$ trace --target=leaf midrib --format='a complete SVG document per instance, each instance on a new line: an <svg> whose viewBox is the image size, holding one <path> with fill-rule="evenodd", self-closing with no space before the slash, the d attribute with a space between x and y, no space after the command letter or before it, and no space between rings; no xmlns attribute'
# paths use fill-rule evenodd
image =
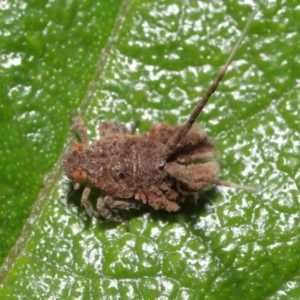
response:
<svg viewBox="0 0 300 300"><path fill-rule="evenodd" d="M9 252L3 264L0 269L0 285L4 282L6 277L15 261L20 255L29 239L34 226L42 212L43 208L49 199L54 187L62 176L63 170L60 158L54 166L52 171L48 174L44 174L38 165L31 150L28 142L21 128L20 124L16 117L15 121L19 134L23 140L26 148L35 168L44 179L44 187L39 194L32 208L30 215L25 224L20 235L15 244ZM85 96L78 110L80 117L84 116L91 102L93 94L97 87L99 80L104 73L114 44L117 39L128 10L129 10L132 0L124 0L121 5L110 34L108 37L107 42L101 51L98 61L95 67L95 71L91 80L87 87ZM68 150L73 139L72 132L67 135L65 146L62 150L62 153ZM12 115L16 115L10 103L8 103L11 110Z"/></svg>

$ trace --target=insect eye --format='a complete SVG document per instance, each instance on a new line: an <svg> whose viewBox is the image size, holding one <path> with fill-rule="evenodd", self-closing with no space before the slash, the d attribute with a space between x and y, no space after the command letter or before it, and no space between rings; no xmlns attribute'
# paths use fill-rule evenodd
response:
<svg viewBox="0 0 300 300"><path fill-rule="evenodd" d="M81 182L85 181L85 180L87 176L86 172L82 170L74 170L72 173L72 177L75 182Z"/></svg>

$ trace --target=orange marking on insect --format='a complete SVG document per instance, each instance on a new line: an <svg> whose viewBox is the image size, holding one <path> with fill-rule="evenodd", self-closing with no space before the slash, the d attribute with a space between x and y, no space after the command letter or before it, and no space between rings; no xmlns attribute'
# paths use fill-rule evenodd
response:
<svg viewBox="0 0 300 300"><path fill-rule="evenodd" d="M76 143L72 148L72 152L75 151L83 151L85 148L84 144L80 143Z"/></svg>
<svg viewBox="0 0 300 300"><path fill-rule="evenodd" d="M86 180L87 176L86 172L81 170L74 170L72 173L72 177L75 182L82 182Z"/></svg>

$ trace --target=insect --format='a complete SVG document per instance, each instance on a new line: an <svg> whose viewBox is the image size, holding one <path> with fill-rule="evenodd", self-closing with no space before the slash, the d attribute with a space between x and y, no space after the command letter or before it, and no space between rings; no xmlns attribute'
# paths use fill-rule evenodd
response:
<svg viewBox="0 0 300 300"><path fill-rule="evenodd" d="M153 125L148 133L134 134L124 126L115 122L102 122L99 127L100 140L90 143L86 127L80 118L73 118L73 127L78 133L81 141L76 143L69 153L63 155L63 164L65 175L74 182L74 189L78 189L83 182L85 186L81 199L81 203L85 208L88 215L126 223L126 219L120 214L120 210L138 209L145 205L157 210L161 209L170 212L177 211L183 203L192 198L197 198L200 192L208 188L212 185L218 185L239 188L247 190L253 190L253 188L239 185L229 182L216 179L219 172L219 166L215 160L217 152L212 142L198 126L194 125L196 119L211 96L217 88L234 56L242 42L255 15L255 10L251 15L237 43L233 49L226 63L220 70L215 80L191 113L185 124L178 126L172 126L166 123ZM95 209L89 200L89 196L92 188L97 188L101 190L101 195L98 199Z"/></svg>

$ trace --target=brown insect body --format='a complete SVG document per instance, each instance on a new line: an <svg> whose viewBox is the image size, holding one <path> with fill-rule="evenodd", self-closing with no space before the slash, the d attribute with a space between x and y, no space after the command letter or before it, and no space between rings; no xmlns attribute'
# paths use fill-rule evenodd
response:
<svg viewBox="0 0 300 300"><path fill-rule="evenodd" d="M217 77L193 111L186 123L180 126L171 126L166 123L153 125L149 132L134 135L123 125L113 122L104 122L99 125L100 140L90 143L88 137L86 128L80 118L73 118L74 128L80 134L81 143L77 143L70 152L65 154L63 158L63 164L66 175L74 182L74 186L77 190L82 182L86 184L82 197L81 202L89 215L99 216L116 221L125 221L118 212L119 209L137 209L146 204L156 210L161 209L169 211L177 211L183 202L190 198L196 198L200 192L214 184L253 190L251 187L240 186L232 183L215 179L219 171L218 163L214 159L218 153L210 140L199 127L193 125L205 104L217 88L245 35L256 12L253 12L239 40L229 57L225 65L221 69ZM99 197L95 210L89 199L90 190L95 187L101 190L103 194Z"/></svg>
<svg viewBox="0 0 300 300"><path fill-rule="evenodd" d="M174 135L178 130L178 126L172 126L165 123L152 126L148 133L133 135L123 131L110 133L106 137L86 146L82 144L76 144L72 151L64 156L64 165L67 176L75 182L86 182L89 186L98 188L107 195L122 199L133 198L156 209L163 209L169 211L175 211L179 209L181 204L190 196L197 196L199 192L211 184L206 182L197 180L197 176L202 175L209 178L214 178L218 173L218 165L215 161L205 162L207 158L213 157L217 152L207 136L197 126L193 127L177 147L172 159L167 162L164 161L163 150L170 136ZM194 183L191 178L196 178Z"/></svg>

